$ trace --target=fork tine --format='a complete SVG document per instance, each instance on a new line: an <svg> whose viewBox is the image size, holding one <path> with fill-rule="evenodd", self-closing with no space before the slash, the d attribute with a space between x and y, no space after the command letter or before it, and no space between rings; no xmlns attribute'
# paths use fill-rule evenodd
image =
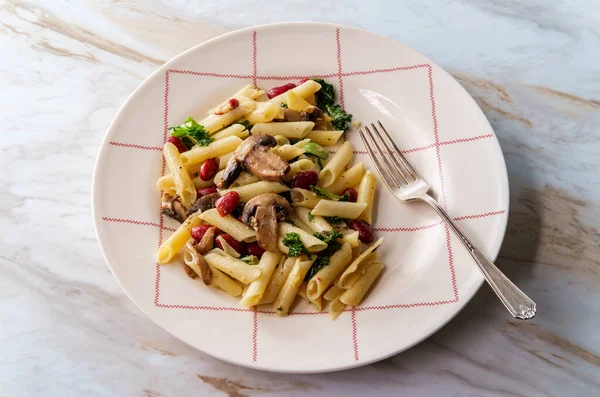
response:
<svg viewBox="0 0 600 397"><path fill-rule="evenodd" d="M409 173L414 180L422 179L416 171L410 164L406 159L392 139L387 131L379 119L377 122L383 131L386 138L388 142L392 145L394 150L391 150L388 145L384 142L386 149L391 153L393 152L397 154L397 156L390 156L397 166L401 167L398 161L399 158L401 163Z"/></svg>
<svg viewBox="0 0 600 397"><path fill-rule="evenodd" d="M358 130L361 138L367 149L369 155L380 175L390 190L398 189L400 186L393 178L389 173L386 168L382 165L380 161L372 147L362 128Z"/></svg>
<svg viewBox="0 0 600 397"><path fill-rule="evenodd" d="M372 134L368 126L364 127L376 149L386 168L389 173L398 184L399 185L408 184L409 180L404 174L390 163L388 159L389 156L385 156L385 150L383 149L378 141L382 138L377 139L374 137L380 134ZM376 130L373 124L371 125L376 132Z"/></svg>

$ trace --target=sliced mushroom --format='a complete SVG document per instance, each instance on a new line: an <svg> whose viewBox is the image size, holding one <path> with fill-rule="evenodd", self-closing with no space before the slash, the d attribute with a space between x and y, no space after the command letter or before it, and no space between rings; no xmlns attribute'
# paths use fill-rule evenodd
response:
<svg viewBox="0 0 600 397"><path fill-rule="evenodd" d="M275 153L271 152L268 148L273 147L278 143L273 136L262 134L260 135L254 135L245 140L236 150L224 170L222 179L219 183L219 188L227 188L234 182L244 169L251 173L262 180L269 181L282 182L290 167L288 163Z"/></svg>
<svg viewBox="0 0 600 397"><path fill-rule="evenodd" d="M266 250L274 252L278 251L278 221L283 221L292 209L288 201L276 194L266 193L257 196L249 200L245 205L242 216L242 221L254 228L257 234L257 241L260 247Z"/></svg>
<svg viewBox="0 0 600 397"><path fill-rule="evenodd" d="M289 122L308 121L309 119L309 114L306 112L302 112L296 111L285 107L284 112L284 121Z"/></svg>
<svg viewBox="0 0 600 397"><path fill-rule="evenodd" d="M205 233L200 241L194 246L197 251L201 254L203 254L213 249L214 247L214 242L217 230L217 227L210 227Z"/></svg>
<svg viewBox="0 0 600 397"><path fill-rule="evenodd" d="M191 255L191 260L190 265L197 265L200 271L200 275L203 281L206 285L210 285L212 282L212 272L209 266L203 257L200 255L191 242L186 243L186 247Z"/></svg>
<svg viewBox="0 0 600 397"><path fill-rule="evenodd" d="M188 215L188 212L184 205L182 204L178 195L173 196L169 194L165 193L162 198L161 207L162 213L182 223L184 222Z"/></svg>
<svg viewBox="0 0 600 397"><path fill-rule="evenodd" d="M191 214L198 212L199 210L202 212L215 208L216 202L220 197L220 193L212 193L198 198L188 213Z"/></svg>
<svg viewBox="0 0 600 397"><path fill-rule="evenodd" d="M329 120L329 118L320 108L312 106L308 109L309 115L309 120L315 122L314 130L332 130L333 128Z"/></svg>
<svg viewBox="0 0 600 397"><path fill-rule="evenodd" d="M193 269L189 266L185 264L184 265L184 269L188 277L189 277L192 279L198 278L197 277L197 275Z"/></svg>

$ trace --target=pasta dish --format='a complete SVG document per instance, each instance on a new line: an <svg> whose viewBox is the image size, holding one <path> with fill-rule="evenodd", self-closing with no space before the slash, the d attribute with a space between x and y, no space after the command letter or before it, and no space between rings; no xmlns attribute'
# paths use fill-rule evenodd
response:
<svg viewBox="0 0 600 397"><path fill-rule="evenodd" d="M352 165L353 147L343 136L352 123L352 116L335 103L335 88L321 79L308 79L297 84L291 83L265 91L249 84L229 98L208 111L206 117L196 120L190 116L183 124L172 127L163 150L167 173L156 182L161 192L161 211L182 224L158 248L157 262L163 266L181 259L187 276L235 297L241 297L240 304L247 308L270 304L276 315L285 316L292 312L296 299L304 299L318 311L327 310L334 320L349 306L359 305L384 268L377 254L382 238L375 241L371 225L376 182L374 175L360 162Z"/></svg>

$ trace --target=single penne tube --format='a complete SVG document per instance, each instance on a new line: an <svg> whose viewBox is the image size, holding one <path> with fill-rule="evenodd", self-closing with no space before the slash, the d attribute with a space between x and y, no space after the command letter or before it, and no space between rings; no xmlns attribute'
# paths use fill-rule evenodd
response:
<svg viewBox="0 0 600 397"><path fill-rule="evenodd" d="M285 222L281 222L279 225L279 237L278 246L280 251L286 254L290 253L289 252L289 248L283 244L283 240L288 233L296 233L299 235L300 239L309 252L318 252L323 250L328 247L326 243L307 232L289 223Z"/></svg>
<svg viewBox="0 0 600 397"><path fill-rule="evenodd" d="M334 320L338 318L341 313L346 309L346 304L345 304L340 301L340 297L336 298L330 302L329 307L329 314L330 318Z"/></svg>
<svg viewBox="0 0 600 397"><path fill-rule="evenodd" d="M232 236L235 240L246 242L252 242L256 240L256 234L254 230L230 215L223 217L219 215L216 209L210 209L200 214L200 218L207 223L223 231Z"/></svg>
<svg viewBox="0 0 600 397"><path fill-rule="evenodd" d="M236 123L230 126L219 131L210 137L216 140L222 139L231 136L236 136L239 138L244 139L249 136L249 131L241 124Z"/></svg>
<svg viewBox="0 0 600 397"><path fill-rule="evenodd" d="M305 100L292 90L288 90L287 93L287 104L289 109L300 112L306 112L313 106Z"/></svg>
<svg viewBox="0 0 600 397"><path fill-rule="evenodd" d="M296 139L303 138L307 136L314 126L314 122L306 121L304 122L288 122L266 123L260 123L256 124L252 127L251 132L253 135L258 134L265 134L273 136L278 135Z"/></svg>
<svg viewBox="0 0 600 397"><path fill-rule="evenodd" d="M260 277L261 271L257 266L253 266L232 257L226 254L222 250L215 248L204 255L204 258L209 265L216 268L231 277L245 284L248 284Z"/></svg>
<svg viewBox="0 0 600 397"><path fill-rule="evenodd" d="M320 297L315 300L310 300L306 294L307 283L305 281L300 287L298 293L299 296L304 299L312 306L315 311L320 312L322 311L324 305L322 296Z"/></svg>
<svg viewBox="0 0 600 397"><path fill-rule="evenodd" d="M201 163L210 158L215 158L227 153L234 151L242 143L242 139L236 136L229 136L215 141L206 146L195 146L188 151L181 154L181 159L186 167Z"/></svg>
<svg viewBox="0 0 600 397"><path fill-rule="evenodd" d="M260 302L260 304L266 304L274 302L278 295L289 274L295 263L297 258L292 258L283 256L280 261L278 265L272 274L271 279L266 289Z"/></svg>
<svg viewBox="0 0 600 397"><path fill-rule="evenodd" d="M348 289L352 287L355 283L365 272L369 265L373 262L377 260L378 256L376 252L372 252L362 259L355 268L353 268L354 271L350 272L346 275L344 275L344 278L340 277L337 282L338 287L344 289Z"/></svg>
<svg viewBox="0 0 600 397"><path fill-rule="evenodd" d="M336 144L341 136L345 131L337 131L315 130L311 130L307 136L310 140L322 146L331 146Z"/></svg>
<svg viewBox="0 0 600 397"><path fill-rule="evenodd" d="M300 159L289 164L290 166L290 171L286 174L285 179L286 181L290 181L297 173L302 172L310 171L314 171L318 173L319 171L318 165L312 161L308 159Z"/></svg>
<svg viewBox="0 0 600 397"><path fill-rule="evenodd" d="M342 240L349 243L352 248L358 247L360 246L359 233L358 231L350 229L347 229L342 231L343 236Z"/></svg>
<svg viewBox="0 0 600 397"><path fill-rule="evenodd" d="M292 203L292 205L296 206L300 206L310 208L314 208L321 199L313 192L309 190L298 188L292 188L290 192Z"/></svg>
<svg viewBox="0 0 600 397"><path fill-rule="evenodd" d="M233 98L238 99L239 103L248 99L255 99L265 93L265 91L257 88L253 84L248 84L240 90L226 100L222 102L213 108L209 110L208 114L214 114L218 110L229 103L229 100Z"/></svg>
<svg viewBox="0 0 600 397"><path fill-rule="evenodd" d="M229 189L223 190L220 193L223 195L231 191L235 191L239 194L241 202L247 202L252 198L265 193L271 193L278 194L290 190L290 188L283 184L278 182L259 181L254 183Z"/></svg>
<svg viewBox="0 0 600 397"><path fill-rule="evenodd" d="M217 236L216 239L221 245L223 251L228 255L234 258L240 258L241 255L221 236Z"/></svg>
<svg viewBox="0 0 600 397"><path fill-rule="evenodd" d="M230 159L234 154L235 153L233 150L232 152L226 153L217 157L217 159L219 166L219 170L223 170L226 166Z"/></svg>
<svg viewBox="0 0 600 397"><path fill-rule="evenodd" d="M341 302L347 305L358 306L362 300L384 268L384 266L380 261L375 261L370 264L361 278L358 279L352 287L344 292L339 298Z"/></svg>
<svg viewBox="0 0 600 397"><path fill-rule="evenodd" d="M338 195L342 193L345 189L353 187L358 186L363 178L364 170L364 166L362 162L356 164L344 172L336 179L334 183L327 188L328 191L334 194Z"/></svg>
<svg viewBox="0 0 600 397"><path fill-rule="evenodd" d="M290 144L290 140L286 137L282 135L276 135L274 137L277 142L277 145L280 146L287 144Z"/></svg>
<svg viewBox="0 0 600 397"><path fill-rule="evenodd" d="M196 176L192 178L192 180L196 189L198 190L204 188L209 187L214 185L214 183L212 179L207 181L202 180L199 176Z"/></svg>
<svg viewBox="0 0 600 397"><path fill-rule="evenodd" d="M283 160L288 161L303 154L305 151L302 149L293 145L285 144L285 145L273 147L271 151L279 155Z"/></svg>
<svg viewBox="0 0 600 397"><path fill-rule="evenodd" d="M236 121L244 117L254 110L256 106L256 102L246 97L247 98L240 98L238 107L234 108L223 114L217 114L213 113L198 122L199 122L210 135L232 124Z"/></svg>
<svg viewBox="0 0 600 397"><path fill-rule="evenodd" d="M367 206L367 203L358 203L327 200L324 199L319 201L311 211L313 215L328 216L336 216L348 219L357 219Z"/></svg>
<svg viewBox="0 0 600 397"><path fill-rule="evenodd" d="M338 177L343 173L346 166L352 159L352 146L347 140L332 157L319 174L319 181L321 186L326 188L333 184Z"/></svg>
<svg viewBox="0 0 600 397"><path fill-rule="evenodd" d="M270 122L279 115L280 109L281 111L281 106L276 103L272 102L258 102L256 108L251 112L247 115L245 119L252 125L260 123L266 123Z"/></svg>
<svg viewBox="0 0 600 397"><path fill-rule="evenodd" d="M329 231L333 230L332 226L322 217L313 215L311 217L311 212L309 208L303 207L294 207L293 213L299 218L302 223L306 225L311 233Z"/></svg>
<svg viewBox="0 0 600 397"><path fill-rule="evenodd" d="M381 244L384 238L381 238L376 241L357 257L348 267L341 275L337 283L340 288L346 289L350 288L350 284L347 280L353 273L357 271L362 261L363 261L372 253L376 251Z"/></svg>
<svg viewBox="0 0 600 397"><path fill-rule="evenodd" d="M282 254L278 252L270 252L268 251L263 254L257 267L259 268L261 272L260 276L249 285L240 302L241 306L250 307L258 305L262 298L271 277L282 256Z"/></svg>
<svg viewBox="0 0 600 397"><path fill-rule="evenodd" d="M359 219L363 220L370 224L372 223L372 217L374 198L376 186L376 180L374 176L371 171L367 170L364 175L361 181L358 189L357 200L358 203L366 203L367 205L365 209L361 215L360 215Z"/></svg>
<svg viewBox="0 0 600 397"><path fill-rule="evenodd" d="M240 296L242 292L242 288L237 282L227 275L209 264L209 266L212 272L212 281L210 286L221 290L234 297Z"/></svg>
<svg viewBox="0 0 600 397"><path fill-rule="evenodd" d="M300 287L305 277L316 258L314 255L311 259L307 259L305 256L301 256L296 259L296 261L294 265L283 285L276 299L273 304L273 308L277 316L287 316L288 314Z"/></svg>
<svg viewBox="0 0 600 397"><path fill-rule="evenodd" d="M167 239L162 243L157 252L157 264L166 264L182 249L191 237L191 229L196 226L200 225L201 219L198 213L194 213L187 218Z"/></svg>
<svg viewBox="0 0 600 397"><path fill-rule="evenodd" d="M177 194L175 184L175 182L172 175L168 174L163 176L157 180L157 187L166 194L171 195L169 196L174 196Z"/></svg>
<svg viewBox="0 0 600 397"><path fill-rule="evenodd" d="M292 212L288 214L288 218L293 224L306 232L310 234L314 233L310 227L304 223L302 219L301 220L295 212Z"/></svg>
<svg viewBox="0 0 600 397"><path fill-rule="evenodd" d="M323 294L323 298L327 301L332 301L338 297L343 293L346 291L334 284Z"/></svg>
<svg viewBox="0 0 600 397"><path fill-rule="evenodd" d="M285 103L287 106L288 94L291 90L300 97L305 99L309 97L314 94L321 89L321 85L313 80L307 80L307 81L290 90L269 100L278 104Z"/></svg>
<svg viewBox="0 0 600 397"><path fill-rule="evenodd" d="M166 164L173 178L177 195L179 195L182 204L188 209L195 203L197 196L193 182L184 165L183 157L179 153L178 149L172 143L168 142L164 145L163 152Z"/></svg>
<svg viewBox="0 0 600 397"><path fill-rule="evenodd" d="M329 264L317 272L308 282L307 295L311 300L315 300L322 295L325 291L343 271L344 269L352 259L352 253L350 245L348 243L344 243L340 249L330 257Z"/></svg>
<svg viewBox="0 0 600 397"><path fill-rule="evenodd" d="M260 178L250 173L246 172L242 172L236 179L232 184L233 187L236 187L243 186L255 183L260 181Z"/></svg>

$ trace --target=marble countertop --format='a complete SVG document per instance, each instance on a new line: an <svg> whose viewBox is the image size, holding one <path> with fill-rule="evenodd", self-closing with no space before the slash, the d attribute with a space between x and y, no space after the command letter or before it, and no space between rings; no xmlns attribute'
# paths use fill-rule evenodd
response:
<svg viewBox="0 0 600 397"><path fill-rule="evenodd" d="M600 176L600 3L585 0L548 2L542 0L361 2L312 1L248 2L237 0L205 1L23 1L7 0L0 2L1 77L0 200L0 394L8 396L154 396L197 395L241 397L248 396L353 395L464 396L593 396L600 391ZM511 193L509 228L497 264L538 303L539 316L530 322L513 321L486 285L454 320L422 344L390 359L358 369L322 375L285 375L249 370L217 361L176 340L151 322L128 299L106 267L95 236L91 213L91 181L95 158L104 133L121 104L143 79L173 56L209 38L241 27L287 20L327 21L357 26L392 37L424 53L455 76L479 103L496 131L507 161Z"/></svg>

